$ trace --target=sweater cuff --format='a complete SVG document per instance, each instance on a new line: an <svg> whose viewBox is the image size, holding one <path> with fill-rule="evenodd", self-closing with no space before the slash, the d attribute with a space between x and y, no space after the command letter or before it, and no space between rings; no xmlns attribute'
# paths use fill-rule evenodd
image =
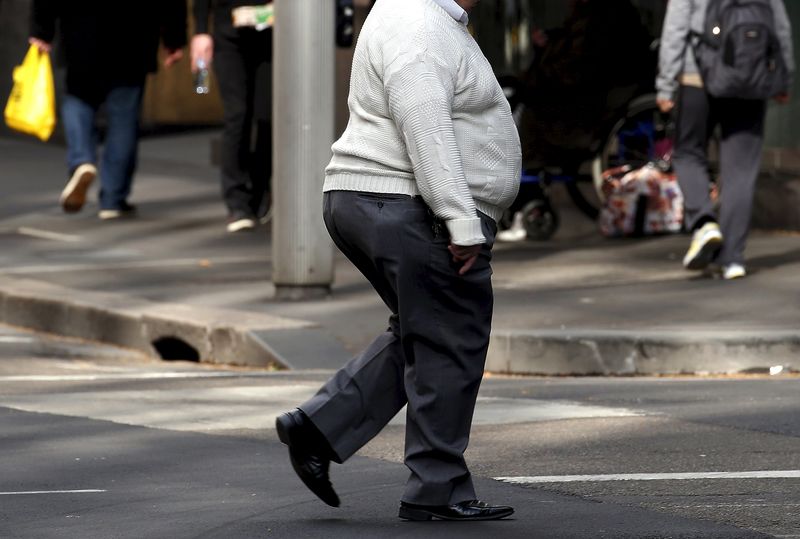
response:
<svg viewBox="0 0 800 539"><path fill-rule="evenodd" d="M200 18L195 20L194 35L203 34L209 34L209 24L207 19Z"/></svg>
<svg viewBox="0 0 800 539"><path fill-rule="evenodd" d="M674 101L675 97L674 92L670 91L661 90L657 92L657 99L661 100L661 99Z"/></svg>
<svg viewBox="0 0 800 539"><path fill-rule="evenodd" d="M451 242L456 245L467 246L487 243L483 234L481 226L481 219L478 217L468 219L458 219L448 220L445 222L451 237Z"/></svg>

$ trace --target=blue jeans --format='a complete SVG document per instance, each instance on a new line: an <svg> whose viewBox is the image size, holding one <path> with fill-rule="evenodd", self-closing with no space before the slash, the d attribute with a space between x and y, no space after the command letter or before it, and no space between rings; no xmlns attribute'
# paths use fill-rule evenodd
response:
<svg viewBox="0 0 800 539"><path fill-rule="evenodd" d="M104 150L100 167L100 209L122 209L130 193L137 159L139 113L143 90L143 85L112 87L106 96L105 103L108 123ZM70 172L83 163L97 164L97 146L98 140L95 120L99 106L87 102L75 96L67 94L63 99L61 113L67 141L67 162Z"/></svg>

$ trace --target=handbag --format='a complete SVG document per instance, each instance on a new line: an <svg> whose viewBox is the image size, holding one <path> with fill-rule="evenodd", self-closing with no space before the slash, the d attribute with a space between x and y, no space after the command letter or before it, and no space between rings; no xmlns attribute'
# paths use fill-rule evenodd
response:
<svg viewBox="0 0 800 539"><path fill-rule="evenodd" d="M665 170L654 163L649 163L643 167L635 169L627 165L605 171L603 175L603 190L606 200L599 217L600 230L603 235L609 237L641 236L681 232L684 218L683 197L674 172Z"/></svg>

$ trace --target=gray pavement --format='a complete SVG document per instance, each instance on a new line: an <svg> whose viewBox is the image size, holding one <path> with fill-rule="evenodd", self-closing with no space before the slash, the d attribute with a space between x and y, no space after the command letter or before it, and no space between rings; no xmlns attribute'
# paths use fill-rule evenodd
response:
<svg viewBox="0 0 800 539"><path fill-rule="evenodd" d="M314 392L330 371L271 371L159 360L111 347L0 327L0 538L199 538L321 537L339 539L384 537L623 538L800 538L800 422L796 375L721 377L486 377L481 388L467 457L481 499L514 505L516 514L506 521L487 523L407 523L396 518L397 506L408 472L402 465L403 412L385 430L344 465L331 467L332 480L344 503L337 510L320 503L296 478L273 428L274 416Z"/></svg>
<svg viewBox="0 0 800 539"><path fill-rule="evenodd" d="M225 234L225 213L219 197L216 170L209 165L210 140L216 132L199 132L165 137L149 137L142 142L140 167L131 201L140 207L139 218L117 222L99 222L94 199L80 215L64 215L56 203L65 179L63 148L17 139L0 139L0 168L4 180L0 208L0 321L65 335L112 343L156 354L153 343L167 341L160 354L170 360L187 352L170 344L185 342L202 361L293 368L334 368L385 328L388 312L365 281L344 258L337 259L336 278L331 297L295 303L275 300L271 277L270 226L238 235ZM552 241L497 246L494 256L496 311L488 368L497 372L556 374L636 374L800 370L800 293L795 285L800 262L800 234L755 231L748 247L749 278L732 283L684 271L679 263L689 239L684 235L636 240L608 240L599 236L593 223L573 209L557 185L553 193L563 225Z"/></svg>

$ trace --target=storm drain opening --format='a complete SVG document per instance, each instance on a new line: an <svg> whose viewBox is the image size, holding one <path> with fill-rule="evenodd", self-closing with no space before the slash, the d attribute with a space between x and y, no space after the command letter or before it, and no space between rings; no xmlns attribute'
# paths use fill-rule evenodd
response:
<svg viewBox="0 0 800 539"><path fill-rule="evenodd" d="M185 341L177 337L170 336L168 337L162 337L155 340L151 343L154 348L162 360L169 361L185 361L200 362L200 355L197 349L192 346Z"/></svg>

